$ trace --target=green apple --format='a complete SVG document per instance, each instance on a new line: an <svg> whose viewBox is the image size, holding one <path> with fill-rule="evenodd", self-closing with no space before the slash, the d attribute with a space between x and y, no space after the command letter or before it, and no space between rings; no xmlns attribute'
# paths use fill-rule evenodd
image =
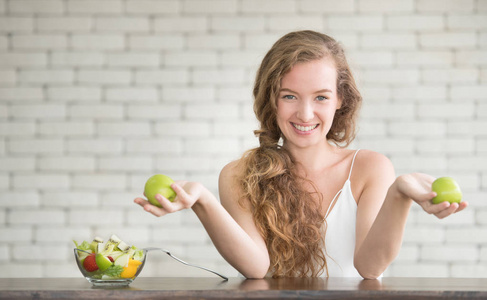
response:
<svg viewBox="0 0 487 300"><path fill-rule="evenodd" d="M100 271L103 271L110 267L112 264L111 260L107 257L99 253L97 253L95 258L96 264L97 264Z"/></svg>
<svg viewBox="0 0 487 300"><path fill-rule="evenodd" d="M150 203L161 208L161 204L155 199L155 194L160 194L172 202L176 196L175 192L170 186L174 181L170 177L160 174L156 174L158 175L154 175L148 179L145 185L144 194L148 199Z"/></svg>
<svg viewBox="0 0 487 300"><path fill-rule="evenodd" d="M462 193L458 184L453 178L449 177L440 177L433 182L432 187L432 191L436 192L437 196L432 199L432 203L436 204L447 201L451 203L460 203L462 199Z"/></svg>

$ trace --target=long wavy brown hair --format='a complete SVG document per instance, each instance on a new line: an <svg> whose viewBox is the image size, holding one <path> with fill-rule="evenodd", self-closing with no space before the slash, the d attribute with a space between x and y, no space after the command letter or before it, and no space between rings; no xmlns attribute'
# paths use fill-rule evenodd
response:
<svg viewBox="0 0 487 300"><path fill-rule="evenodd" d="M278 40L265 56L258 70L253 91L254 99L254 112L260 124L260 129L253 131L259 139L259 147L247 151L240 161L241 171L236 178L242 194L239 203L244 207L245 201L249 201L255 224L265 240L270 256L270 267L269 272L274 277L293 277L318 276L324 272L328 273L324 244L325 228L321 211L322 196L312 182L298 173L296 169L296 161L286 149L280 145L279 140L283 137L276 120L277 102L281 80L296 64L320 59L326 57L334 61L337 73L337 93L342 102L340 109L336 111L333 123L326 139L341 147L348 146L354 138L356 117L362 98L357 88L342 47L337 41L327 35L312 31L300 31L287 34Z"/></svg>

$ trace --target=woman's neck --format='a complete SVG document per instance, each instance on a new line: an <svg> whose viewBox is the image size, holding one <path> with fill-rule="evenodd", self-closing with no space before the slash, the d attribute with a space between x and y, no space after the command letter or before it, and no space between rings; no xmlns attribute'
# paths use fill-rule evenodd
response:
<svg viewBox="0 0 487 300"><path fill-rule="evenodd" d="M302 168L306 175L311 173L320 172L330 166L334 164L336 161L339 148L330 144L326 140L322 143L311 147L302 148L294 147L288 147L284 141L283 147L287 149L291 154L293 158L297 163L298 168Z"/></svg>

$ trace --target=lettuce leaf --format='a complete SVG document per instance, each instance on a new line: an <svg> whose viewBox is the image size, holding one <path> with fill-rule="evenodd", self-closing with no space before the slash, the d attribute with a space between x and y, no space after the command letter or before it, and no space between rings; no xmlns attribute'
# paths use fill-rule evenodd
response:
<svg viewBox="0 0 487 300"><path fill-rule="evenodd" d="M134 254L133 259L140 261L143 261L144 255L144 251L142 250L137 249Z"/></svg>
<svg viewBox="0 0 487 300"><path fill-rule="evenodd" d="M111 266L107 268L104 272L104 276L105 275L112 277L120 277L120 275L123 271L124 270L122 266L115 265L111 265Z"/></svg>
<svg viewBox="0 0 487 300"><path fill-rule="evenodd" d="M81 245L79 245L78 249L85 250L91 252L91 247L90 243L86 242L88 241L83 241Z"/></svg>
<svg viewBox="0 0 487 300"><path fill-rule="evenodd" d="M77 249L85 250L91 252L91 247L90 243L89 243L86 241L84 241L80 244L79 244L75 241L73 239L73 243L74 242Z"/></svg>

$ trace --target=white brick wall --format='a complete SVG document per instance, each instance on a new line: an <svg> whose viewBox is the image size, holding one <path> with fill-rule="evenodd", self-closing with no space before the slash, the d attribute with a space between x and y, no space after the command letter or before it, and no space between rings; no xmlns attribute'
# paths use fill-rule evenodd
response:
<svg viewBox="0 0 487 300"><path fill-rule="evenodd" d="M346 0L342 1L294 0L0 0L0 258L3 277L80 276L72 257L72 239L81 240L114 233L139 246L161 246L188 260L216 268L233 276L237 273L218 255L193 212L187 211L157 219L143 212L132 200L141 194L146 178L155 173L165 173L173 177L201 181L216 194L219 169L256 142L252 132L256 127L252 110L251 91L257 65L273 42L285 32L301 29L312 29L331 34L344 44L364 98L356 147L373 149L390 156L398 174L415 171L428 172L435 176L450 175L458 179L471 206L463 213L445 220L438 220L414 207L409 217L403 247L398 258L386 272L387 276L487 277L487 96L487 0ZM211 276L169 261L162 255L150 254L152 263L141 276Z"/></svg>

